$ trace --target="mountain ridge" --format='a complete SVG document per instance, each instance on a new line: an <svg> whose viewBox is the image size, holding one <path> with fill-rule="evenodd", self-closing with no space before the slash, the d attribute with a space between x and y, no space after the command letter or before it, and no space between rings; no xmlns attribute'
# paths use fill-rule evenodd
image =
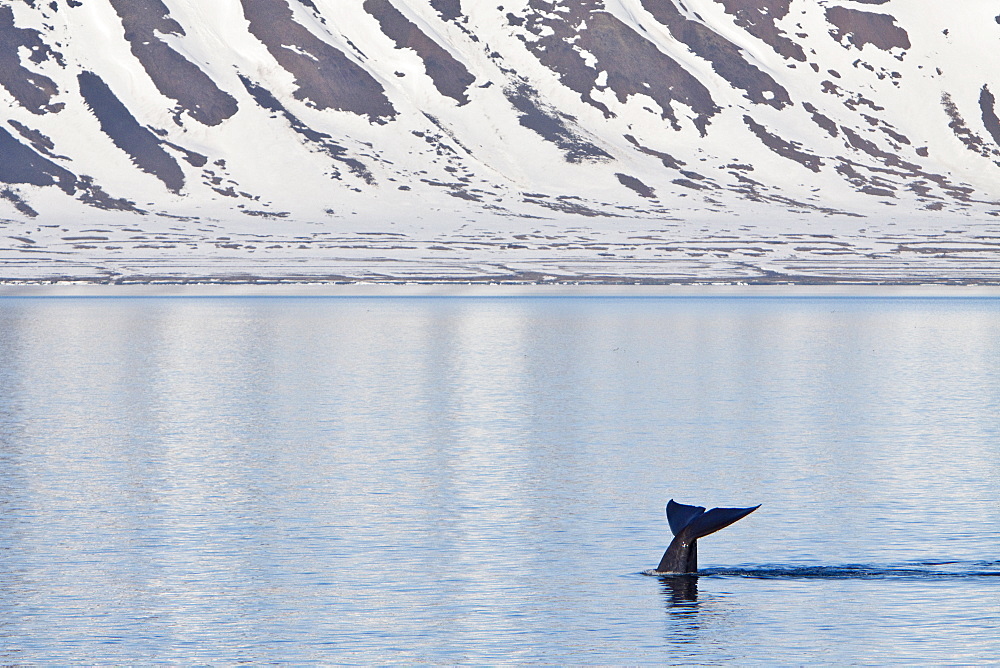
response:
<svg viewBox="0 0 1000 668"><path fill-rule="evenodd" d="M488 5L457 0L249 0L207 4L186 0L21 0L0 5L0 93L6 114L0 126L0 222L15 237L32 232L35 247L50 237L41 224L59 223L70 235L91 225L156 230L177 224L286 235L318 227L337 235L369 231L452 233L468 224L515 235L545 225L610 231L672 229L683 238L741 229L745 238L809 231L862 239L874 227L942 235L959 223L988 233L1000 213L1000 126L996 98L1000 82L984 55L1000 36L1000 11L983 0L948 8L927 1L877 0L522 0Z"/></svg>

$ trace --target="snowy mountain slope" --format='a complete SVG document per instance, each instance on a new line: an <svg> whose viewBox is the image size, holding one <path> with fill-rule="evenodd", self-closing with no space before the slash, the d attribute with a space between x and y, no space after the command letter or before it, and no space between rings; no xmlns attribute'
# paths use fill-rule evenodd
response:
<svg viewBox="0 0 1000 668"><path fill-rule="evenodd" d="M204 245L204 262L212 262L227 232L280 241L294 258L294 242L315 235L393 232L425 244L461 242L463 225L498 234L494 242L522 246L515 237L544 226L610 235L656 231L667 242L728 233L747 240L809 231L847 238L859 258L871 256L891 225L913 234L953 235L956 243L988 237L1000 212L1000 71L991 66L991 52L1000 39L1000 7L987 0L947 4L917 0L500 0L496 3L446 0L1 0L0 10L0 219L8 237L28 238L7 248L7 268L39 258L41 252L88 255L90 265L137 257L125 231L186 234L188 251ZM73 240L87 229L103 229L104 247Z"/></svg>

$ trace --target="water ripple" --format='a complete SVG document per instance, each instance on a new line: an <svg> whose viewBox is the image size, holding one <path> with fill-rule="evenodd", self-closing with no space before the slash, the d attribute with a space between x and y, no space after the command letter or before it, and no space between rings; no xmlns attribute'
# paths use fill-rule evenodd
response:
<svg viewBox="0 0 1000 668"><path fill-rule="evenodd" d="M732 577L764 579L943 579L987 577L1000 577L1000 560L967 562L955 561L930 561L906 563L895 565L873 564L815 565L786 565L778 564L752 565L729 568L721 567L704 569L692 574L669 574L648 570L641 574L665 578L690 577Z"/></svg>

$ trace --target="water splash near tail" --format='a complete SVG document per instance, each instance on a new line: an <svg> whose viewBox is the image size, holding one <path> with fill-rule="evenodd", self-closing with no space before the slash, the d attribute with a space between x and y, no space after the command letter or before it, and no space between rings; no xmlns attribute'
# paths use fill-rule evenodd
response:
<svg viewBox="0 0 1000 668"><path fill-rule="evenodd" d="M762 579L944 579L1000 577L1000 560L988 561L922 561L897 564L792 565L772 564L708 568L689 575L697 577L732 577ZM642 571L643 575L663 577L663 573L652 570Z"/></svg>

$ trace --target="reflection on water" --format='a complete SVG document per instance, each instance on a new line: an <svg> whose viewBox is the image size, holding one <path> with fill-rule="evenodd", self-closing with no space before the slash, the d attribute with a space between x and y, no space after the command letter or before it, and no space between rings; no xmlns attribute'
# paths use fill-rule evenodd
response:
<svg viewBox="0 0 1000 668"><path fill-rule="evenodd" d="M683 575L659 576L668 616L668 624L665 640L671 647L684 649L691 659L699 656L698 646L704 639L706 633L711 634L713 626L717 621L711 611L700 611L698 600L698 576L690 574Z"/></svg>
<svg viewBox="0 0 1000 668"><path fill-rule="evenodd" d="M697 606L692 604L696 604L698 595L698 575L685 574L683 575L659 576L663 586L663 591L667 596L671 608L681 608L685 611L697 610Z"/></svg>
<svg viewBox="0 0 1000 668"><path fill-rule="evenodd" d="M1000 311L992 300L750 299L3 299L0 314L0 661L14 663L284 662L361 663L801 663L806 655L832 663L982 663L1000 655L996 546L1000 543ZM752 523L738 523L699 542L700 575L667 579L644 577L671 538L662 507L671 496L717 507L763 502Z"/></svg>

